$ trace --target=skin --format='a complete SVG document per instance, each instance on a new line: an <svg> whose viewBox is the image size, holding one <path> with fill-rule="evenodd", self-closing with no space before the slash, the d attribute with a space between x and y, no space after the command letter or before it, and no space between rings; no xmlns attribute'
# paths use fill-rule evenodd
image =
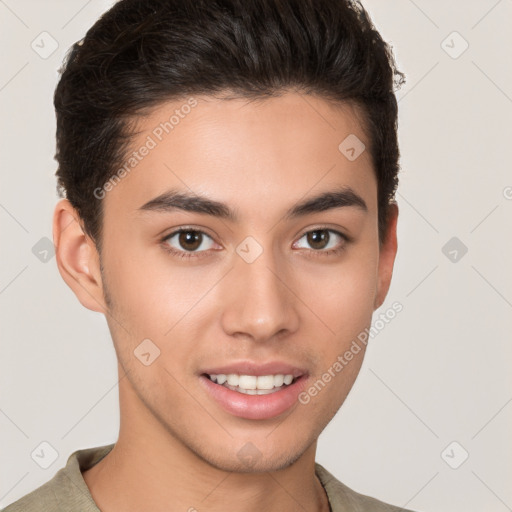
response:
<svg viewBox="0 0 512 512"><path fill-rule="evenodd" d="M241 360L264 362L279 359L308 370L308 384L315 382L345 352L360 332L371 325L372 312L382 304L389 289L397 246L396 235L397 205L391 206L387 235L381 245L378 238L377 185L368 150L351 163L337 148L347 135L354 134L369 147L369 142L356 111L348 105L336 106L316 97L287 92L281 96L260 101L198 97L198 104L104 199L102 266L94 243L85 235L78 215L66 199L57 204L54 216L54 240L60 274L86 308L105 313L118 357L121 429L115 448L102 461L82 475L101 511L170 510L226 510L226 504L235 504L239 511L328 511L327 497L314 471L317 438L341 406L354 383L363 360L364 349L307 405L296 403L289 411L269 420L250 420L230 415L210 398L199 381L199 370ZM238 222L186 211L140 212L140 206L172 187L223 202L238 213ZM313 213L287 221L283 214L298 201L341 186L349 187L365 200L367 211L351 206ZM206 233L202 247L187 260L166 252L165 244L186 253L177 236L165 243L160 240L184 225ZM176 101L160 105L140 121L132 148L139 148L154 128L185 103ZM351 237L347 243L331 232L329 247L343 247L337 255L308 245L307 233L316 229L333 229ZM234 250L249 235L261 245L263 253L249 265ZM142 365L133 352L148 337L162 351L150 366ZM260 453L251 467L241 460L237 452L250 441Z"/></svg>

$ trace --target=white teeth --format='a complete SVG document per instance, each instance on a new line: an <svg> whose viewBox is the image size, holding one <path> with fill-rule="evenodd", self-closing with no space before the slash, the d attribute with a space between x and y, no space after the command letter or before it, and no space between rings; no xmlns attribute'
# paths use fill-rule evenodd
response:
<svg viewBox="0 0 512 512"><path fill-rule="evenodd" d="M241 388L237 386L230 386L229 384L225 383L223 386L234 391L236 391L240 393L254 395L264 395L273 393L281 390L283 388L281 387L274 388L271 390L264 390L256 389L254 390Z"/></svg>
<svg viewBox="0 0 512 512"><path fill-rule="evenodd" d="M240 377L239 375L238 386L241 388L248 390L254 390L258 387L257 386L258 377L254 376L245 375L241 375Z"/></svg>
<svg viewBox="0 0 512 512"><path fill-rule="evenodd" d="M274 385L275 387L279 387L283 385L284 381L284 375L280 374L274 376Z"/></svg>
<svg viewBox="0 0 512 512"><path fill-rule="evenodd" d="M283 385L290 385L294 379L293 375L289 374L285 375L281 374L274 375L258 376L231 374L211 374L209 376L212 381L229 388L246 394L259 395L268 394L279 390Z"/></svg>
<svg viewBox="0 0 512 512"><path fill-rule="evenodd" d="M274 388L274 383L275 377L274 377L270 375L268 376L258 376L257 379L257 386L254 387L256 387L260 390L269 390ZM240 387L244 387L246 386L242 386ZM276 386L279 387L281 386Z"/></svg>
<svg viewBox="0 0 512 512"><path fill-rule="evenodd" d="M238 386L239 380L239 376L235 374L231 374L227 375L227 383L232 386Z"/></svg>

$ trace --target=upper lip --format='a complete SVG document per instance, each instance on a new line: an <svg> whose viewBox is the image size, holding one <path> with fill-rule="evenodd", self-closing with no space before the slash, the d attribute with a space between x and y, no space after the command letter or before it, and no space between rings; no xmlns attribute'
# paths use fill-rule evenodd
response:
<svg viewBox="0 0 512 512"><path fill-rule="evenodd" d="M226 374L224 375L232 374L257 376L276 375L280 374L287 375L292 375L295 379L307 373L306 370L294 365L278 361L271 361L264 363L260 363L248 361L242 361L220 366L210 367L202 371L201 373L211 375Z"/></svg>

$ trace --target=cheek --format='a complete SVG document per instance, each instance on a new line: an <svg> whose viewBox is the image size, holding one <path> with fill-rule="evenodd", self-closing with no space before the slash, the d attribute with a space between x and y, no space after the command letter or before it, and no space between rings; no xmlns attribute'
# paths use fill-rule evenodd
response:
<svg viewBox="0 0 512 512"><path fill-rule="evenodd" d="M149 258L147 253L132 251L130 255L119 257L112 256L111 261L109 261L108 280L117 307L130 315L130 318L151 318L169 314L170 311L176 311L176 315L180 313L179 308L185 308L189 296L192 290L185 274L172 266Z"/></svg>
<svg viewBox="0 0 512 512"><path fill-rule="evenodd" d="M333 349L340 351L371 323L377 284L377 277L378 259L375 252L369 250L355 252L340 264L303 272L300 281L300 294L311 309L327 328L325 332L330 334L328 338L336 342L327 344L326 348L331 354Z"/></svg>
<svg viewBox="0 0 512 512"><path fill-rule="evenodd" d="M144 339L149 338L163 350L168 350L169 344L179 336L181 340L178 346L187 351L186 340L182 340L184 328L193 340L193 333L187 329L193 327L194 321L208 302L205 298L221 277L218 271L214 272L211 268L197 266L193 268L168 260L164 250L160 249L160 253L156 249L154 256L149 256L147 251L133 251L129 256L118 258L112 257L110 261L106 261L106 271L108 278L108 286L114 307L112 312L115 320L126 329L117 329L123 340L124 347L119 347L124 351L132 349Z"/></svg>

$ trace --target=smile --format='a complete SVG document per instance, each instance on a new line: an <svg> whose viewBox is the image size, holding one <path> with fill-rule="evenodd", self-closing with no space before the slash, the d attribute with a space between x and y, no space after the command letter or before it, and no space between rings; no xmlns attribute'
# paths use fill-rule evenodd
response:
<svg viewBox="0 0 512 512"><path fill-rule="evenodd" d="M258 376L251 375L225 374L207 374L210 380L231 390L240 393L251 395L262 395L271 394L280 391L293 383L295 379L293 375L289 374L284 375L282 374Z"/></svg>
<svg viewBox="0 0 512 512"><path fill-rule="evenodd" d="M298 396L308 382L308 375L296 369L291 373L287 372L279 373L271 373L267 371L257 371L258 375L253 375L249 373L231 373L234 372L218 373L209 372L200 374L200 382L209 398L230 415L251 420L268 420L277 417L291 409L298 403Z"/></svg>

